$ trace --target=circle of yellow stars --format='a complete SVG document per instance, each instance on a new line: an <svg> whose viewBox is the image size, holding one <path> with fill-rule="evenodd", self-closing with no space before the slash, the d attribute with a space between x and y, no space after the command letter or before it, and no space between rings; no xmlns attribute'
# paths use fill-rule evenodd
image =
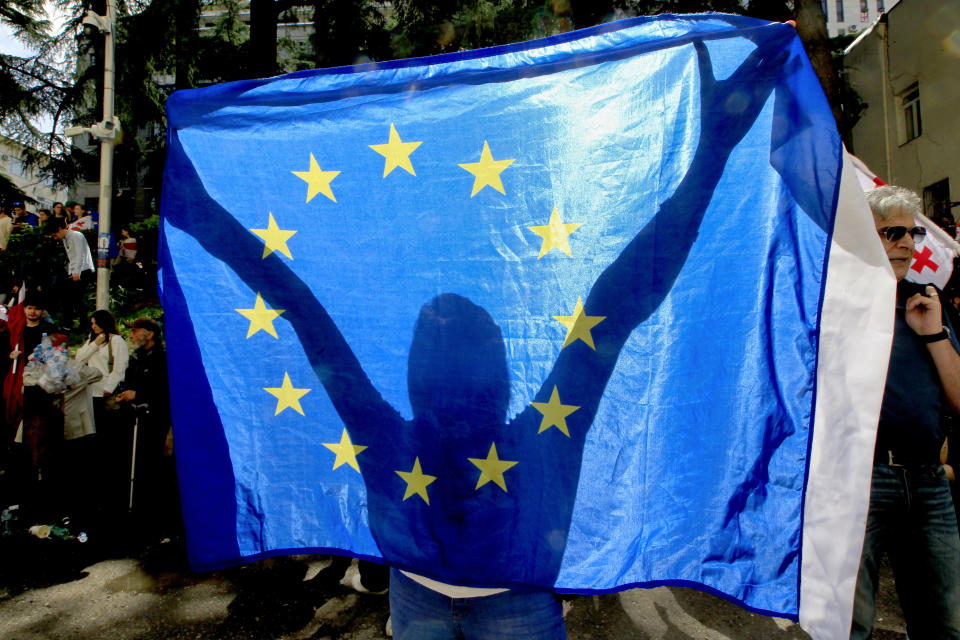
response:
<svg viewBox="0 0 960 640"><path fill-rule="evenodd" d="M515 158L495 159L488 142L484 140L478 161L461 163L457 165L473 176L471 199L488 187L506 196L501 174L515 162ZM537 261L555 251L573 258L570 236L584 224L579 222L565 222L555 205L545 224L526 227L541 240ZM422 145L422 141L403 141L394 123L390 123L386 142L368 145L370 149L384 158L383 179L399 168L416 177L411 155ZM571 315L552 316L567 330L562 349L580 340L592 350L596 349L591 332L606 317L586 315L581 296L577 298ZM508 492L506 473L520 461L500 459L495 442L491 442L485 458L466 458L480 472L474 489L478 490L491 483L504 492ZM562 403L558 387L554 386L547 402L529 403L542 415L538 435L553 427L569 439L570 434L566 419L581 407ZM333 182L342 172L323 169L314 154L310 152L307 170L291 172L307 184L306 203L321 194L336 204ZM261 332L279 340L274 323L286 310L267 308L260 291L251 308L236 308L236 312L249 322L245 339L251 339ZM298 231L281 227L269 211L266 228L249 229L264 242L261 259L265 259L276 252L290 260L294 257L288 244ZM280 387L263 387L264 391L276 398L273 415L277 416L289 409L305 417L301 400L313 389L294 387L288 372L284 372ZM424 472L418 455L409 470L395 470L405 484L402 502L416 496L429 506L429 488L439 477ZM360 473L357 456L368 449L367 445L353 444L345 427L338 442L322 443L334 456L332 471L346 466Z"/></svg>

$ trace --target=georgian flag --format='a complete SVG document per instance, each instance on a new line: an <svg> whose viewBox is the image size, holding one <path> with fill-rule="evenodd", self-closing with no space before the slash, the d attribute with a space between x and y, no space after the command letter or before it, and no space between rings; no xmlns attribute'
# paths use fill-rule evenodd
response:
<svg viewBox="0 0 960 640"><path fill-rule="evenodd" d="M942 290L947 284L952 274L954 256L960 255L960 245L931 220L922 214L917 214L916 223L927 228L927 234L921 244L917 246L906 280L920 284L933 284ZM851 156L862 188L866 191L885 185L859 158Z"/></svg>

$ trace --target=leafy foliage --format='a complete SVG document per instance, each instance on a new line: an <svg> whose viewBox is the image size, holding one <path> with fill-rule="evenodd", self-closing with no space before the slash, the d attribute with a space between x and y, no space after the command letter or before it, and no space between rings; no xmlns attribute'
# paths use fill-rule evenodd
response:
<svg viewBox="0 0 960 640"><path fill-rule="evenodd" d="M15 225L8 242L6 251L0 254L0 264L5 271L14 277L14 282L31 279L39 283L51 282L55 276L65 271L66 259L61 243L54 239L44 236L41 229L34 227Z"/></svg>
<svg viewBox="0 0 960 640"><path fill-rule="evenodd" d="M87 75L74 73L78 45L74 36L79 19L68 22L68 26L58 33L51 33L51 24L47 21L43 0L0 0L0 22L12 29L16 38L32 52L27 55L0 55L0 132L23 145L27 164L39 167L43 177L52 176L57 184L72 184L78 177L78 157L72 150L66 138L59 131L65 122L71 122L77 112L82 110Z"/></svg>
<svg viewBox="0 0 960 640"><path fill-rule="evenodd" d="M386 19L379 3L375 3L368 0L313 0L313 20L314 32L311 38L313 66L321 67L348 65L363 61L383 59L390 56L389 35L386 28Z"/></svg>
<svg viewBox="0 0 960 640"><path fill-rule="evenodd" d="M165 150L165 101L172 91L279 72L425 55L493 46L561 33L621 18L646 14L720 11L780 20L790 17L801 0L752 0L746 10L740 0L396 0L391 3L366 0L118 0L115 110L127 134L115 148L115 186L126 193L160 194ZM96 182L98 155L68 144L61 134L37 131L34 123L47 118L55 131L64 123L88 125L100 120L102 36L81 24L83 11L98 0L57 0L58 6L70 16L59 33L50 34L41 0L0 0L0 19L37 50L31 57L0 56L0 129L29 147L27 160L38 165L59 184L68 185L84 179ZM274 48L264 46L262 34L276 34L278 22L302 22L312 9L313 33L308 46L282 38ZM121 218L135 203L120 199L115 209ZM252 32L259 34L259 49L251 43ZM202 10L212 10L198 29ZM265 50L274 60L257 59ZM156 203L148 199L145 206L148 213ZM249 9L249 25L243 21Z"/></svg>

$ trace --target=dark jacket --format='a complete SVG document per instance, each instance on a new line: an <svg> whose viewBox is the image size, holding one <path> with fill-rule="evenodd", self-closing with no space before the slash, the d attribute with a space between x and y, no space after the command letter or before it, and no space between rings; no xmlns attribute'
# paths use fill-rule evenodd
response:
<svg viewBox="0 0 960 640"><path fill-rule="evenodd" d="M134 404L139 406L144 413L149 412L151 419L164 424L169 424L170 417L169 400L169 389L167 373L167 364L165 351L162 345L154 344L152 348L141 347L134 352L131 358L124 382L124 388L137 392Z"/></svg>

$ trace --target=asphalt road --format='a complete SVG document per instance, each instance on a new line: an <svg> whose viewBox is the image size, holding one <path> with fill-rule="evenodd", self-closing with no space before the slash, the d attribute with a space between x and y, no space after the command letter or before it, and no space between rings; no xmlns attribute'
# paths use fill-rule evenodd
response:
<svg viewBox="0 0 960 640"><path fill-rule="evenodd" d="M323 556L276 558L214 573L192 573L186 565L183 547L176 542L143 546L132 542L129 533L120 530L111 542L92 540L86 544L24 537L0 538L0 640L96 639L101 640L161 639L364 640L383 638L388 615L388 596L356 593L349 585L349 573L341 584L324 586L312 578L327 564ZM751 614L724 600L691 589L659 588L572 599L566 619L569 639L739 640L794 640L808 637L798 626L788 621ZM875 639L886 640L905 638L889 571L885 571L878 608L879 614Z"/></svg>

